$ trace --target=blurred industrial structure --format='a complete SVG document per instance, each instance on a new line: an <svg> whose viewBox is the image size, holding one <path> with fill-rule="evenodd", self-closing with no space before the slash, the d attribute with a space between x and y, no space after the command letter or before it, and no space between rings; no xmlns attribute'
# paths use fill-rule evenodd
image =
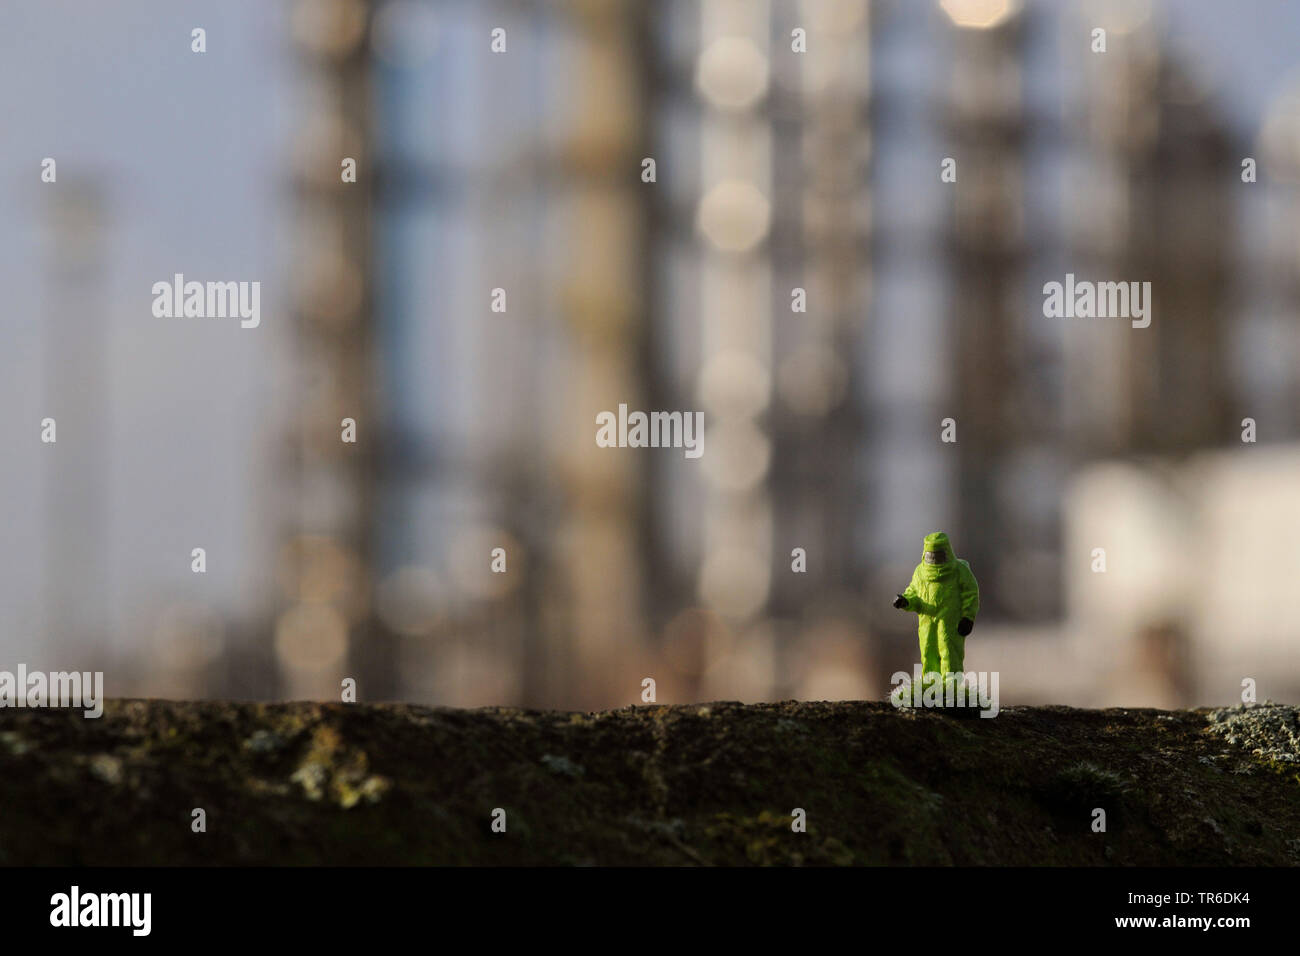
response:
<svg viewBox="0 0 1300 956"><path fill-rule="evenodd" d="M372 351L375 332L372 276L373 106L367 6L359 3L296 4L288 24L303 73L303 94L290 170L297 195L298 228L293 256L291 303L295 343L290 434L279 466L288 478L281 514L283 538L275 566L279 592L272 630L280 696L336 698L344 676L375 687L393 686L395 664L391 644L374 624L371 573L377 520L376 475L384 434L378 424L376 372ZM362 171L353 177L344 171L349 162Z"/></svg>
<svg viewBox="0 0 1300 956"><path fill-rule="evenodd" d="M99 649L92 657L102 662L111 658L114 635L106 622L109 603L107 571L102 558L107 522L102 476L106 472L108 439L96 418L106 401L107 379L103 327L87 319L94 314L105 290L109 211L105 187L96 180L79 176L47 199L48 231L48 307L44 322L45 417L53 422L51 449L59 454L46 462L44 481L49 484L44 607L47 641L60 667L74 667L86 643ZM69 601L63 591L63 581L78 582L78 600Z"/></svg>
<svg viewBox="0 0 1300 956"><path fill-rule="evenodd" d="M945 529L979 576L985 603L966 663L1002 673L1006 701L1167 705L1231 702L1249 677L1266 697L1300 693L1300 628L1271 613L1272 582L1293 578L1300 423L1300 75L1247 122L1231 114L1165 3L866 0L311 0L283 4L283 50L296 84L282 181L287 245L281 317L221 356L285 335L284 380L263 403L278 440L249 466L278 489L258 530L272 573L247 555L223 554L213 567L247 566L251 585L218 587L151 553L153 627L137 646L102 623L118 592L95 541L123 538L94 479L116 453L95 425L121 381L97 357L96 330L75 323L116 269L104 186L68 172L52 201L45 393L60 422L57 455L38 460L47 480L44 623L50 653L85 642L129 673L119 692L335 699L350 676L363 700L597 708L640 703L644 677L656 680L658 700L878 697L916 658L914 619L890 610L930 530ZM619 408L705 412L704 456L595 445L596 414ZM1045 317L1042 286L1065 277L1152 283L1153 323ZM178 553L213 536L198 501L166 546ZM200 349L187 327L155 333L168 349Z"/></svg>
<svg viewBox="0 0 1300 956"><path fill-rule="evenodd" d="M1234 442L1243 393L1226 358L1233 311L1237 147L1197 79L1162 45L1159 19L1141 12L1113 19L1104 62L1080 39L1058 59L1063 35L1088 36L1088 10L946 0L932 9L910 4L703 0L646 7L639 4L302 3L293 22L314 90L296 163L304 197L299 335L303 363L295 518L287 523L276 646L286 692L328 696L343 675L358 676L368 697L595 707L638 701L642 677L655 676L664 698L874 695L883 674L911 660L910 622L879 612L907 574L922 533L945 526L986 583L979 666L1032 633L1030 657L1063 653L1080 557L1062 531L1079 523L1066 488L1089 463L1138 454L1181 454ZM1153 327L1043 319L1040 287L1065 273L1150 281L1157 292ZM708 426L704 459L595 447L594 414L618 407L705 410ZM1181 625L1146 618L1125 626L1138 644L1166 625L1152 658L1178 703L1197 690ZM340 184L332 155L358 159L358 183ZM355 446L336 440L342 417L360 423ZM940 419L956 420L957 442L939 441ZM955 159L956 183L938 181L943 159ZM505 549L506 573L491 571L493 548ZM791 570L795 548L806 553L807 571Z"/></svg>

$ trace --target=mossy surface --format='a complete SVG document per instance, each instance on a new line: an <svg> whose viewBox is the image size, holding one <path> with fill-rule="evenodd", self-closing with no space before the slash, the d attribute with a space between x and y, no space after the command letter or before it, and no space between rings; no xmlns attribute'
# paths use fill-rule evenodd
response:
<svg viewBox="0 0 1300 956"><path fill-rule="evenodd" d="M685 865L1030 864L1059 865L1300 864L1300 780L1292 760L1294 708L1229 711L1079 710L1061 707L1004 709L996 718L965 720L871 702L796 702L639 707L595 714L500 709L458 710L414 706L111 700L98 721L67 710L0 710L0 864L286 864ZM192 809L206 811L207 832L191 832ZM490 830L494 807L506 810L506 833ZM1106 810L1106 833L1092 832L1096 808ZM806 833L790 828L796 807L806 814Z"/></svg>

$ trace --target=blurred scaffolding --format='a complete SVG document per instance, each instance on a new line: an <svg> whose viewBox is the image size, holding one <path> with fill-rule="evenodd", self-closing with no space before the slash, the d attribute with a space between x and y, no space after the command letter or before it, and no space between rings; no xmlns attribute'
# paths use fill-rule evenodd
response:
<svg viewBox="0 0 1300 956"><path fill-rule="evenodd" d="M377 521L375 477L384 435L376 413L372 262L373 120L368 4L337 2L298 3L289 24L305 73L305 92L292 166L300 225L292 268L296 341L293 423L284 469L292 478L277 572L281 592L273 638L283 697L337 698L344 676L376 690L392 688L396 670L390 642L374 624L371 580ZM343 164L351 159L360 171L353 182L343 182ZM355 440L343 441L350 420Z"/></svg>
<svg viewBox="0 0 1300 956"><path fill-rule="evenodd" d="M332 0L297 5L292 27L309 79L299 159L301 408L291 446L294 510L284 529L275 648L283 694L333 697L342 676L358 677L363 698L595 708L638 702L642 677L656 678L660 699L877 696L915 657L913 622L886 609L912 569L923 533L945 528L982 580L985 609L968 664L1005 671L1016 694L1091 703L1113 685L1113 661L1131 653L1153 675L1131 692L1185 703L1207 686L1184 621L1089 618L1108 594L1079 586L1088 569L1089 476L1115 459L1170 458L1234 444L1243 409L1261 407L1272 441L1297 439L1295 362L1260 381L1232 330L1294 348L1295 237L1278 229L1263 268L1241 249L1236 136L1146 4L1121 11L975 0L928 4L777 0L521 3ZM1154 325L1044 320L1041 287L1065 275L1153 283ZM630 408L705 411L705 457L595 446L595 415L624 403ZM1116 635L1107 660L1072 641L1086 619ZM1281 118L1268 134L1279 168L1297 169ZM1079 39L1095 21L1111 25L1104 64ZM357 159L357 183L340 183L335 156ZM944 417L959 423L955 446L937 440ZM357 420L357 444L338 441L343 417ZM938 181L942 158L957 160L957 183ZM1272 185L1268 210L1295 199ZM791 570L793 549L806 550L807 572ZM504 549L506 573L490 570L495 548ZM642 181L643 159L655 159L655 181Z"/></svg>

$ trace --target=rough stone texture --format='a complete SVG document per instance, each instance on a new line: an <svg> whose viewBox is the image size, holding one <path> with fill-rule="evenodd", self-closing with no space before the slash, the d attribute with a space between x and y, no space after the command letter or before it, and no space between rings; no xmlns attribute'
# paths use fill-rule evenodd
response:
<svg viewBox="0 0 1300 956"><path fill-rule="evenodd" d="M1060 707L1004 709L996 719L961 719L870 702L737 704L638 707L597 714L424 708L415 706L122 700L109 702L100 721L69 710L0 710L0 864L1300 864L1300 776L1295 709L1271 705L1222 711L1080 710ZM497 806L507 811L507 833L492 834L489 819ZM191 833L191 810L206 810L207 833ZM1107 833L1090 830L1095 806L1107 810ZM791 832L792 809L807 811L807 833Z"/></svg>

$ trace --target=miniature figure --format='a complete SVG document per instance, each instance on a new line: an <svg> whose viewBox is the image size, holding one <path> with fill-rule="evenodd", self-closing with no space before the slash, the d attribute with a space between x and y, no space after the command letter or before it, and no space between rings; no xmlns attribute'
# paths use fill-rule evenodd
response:
<svg viewBox="0 0 1300 956"><path fill-rule="evenodd" d="M935 532L925 536L922 561L917 565L909 585L893 602L895 608L917 613L923 679L928 683L934 682L936 673L942 679L963 672L965 638L971 633L979 607L978 584L967 562L954 555L946 532Z"/></svg>

